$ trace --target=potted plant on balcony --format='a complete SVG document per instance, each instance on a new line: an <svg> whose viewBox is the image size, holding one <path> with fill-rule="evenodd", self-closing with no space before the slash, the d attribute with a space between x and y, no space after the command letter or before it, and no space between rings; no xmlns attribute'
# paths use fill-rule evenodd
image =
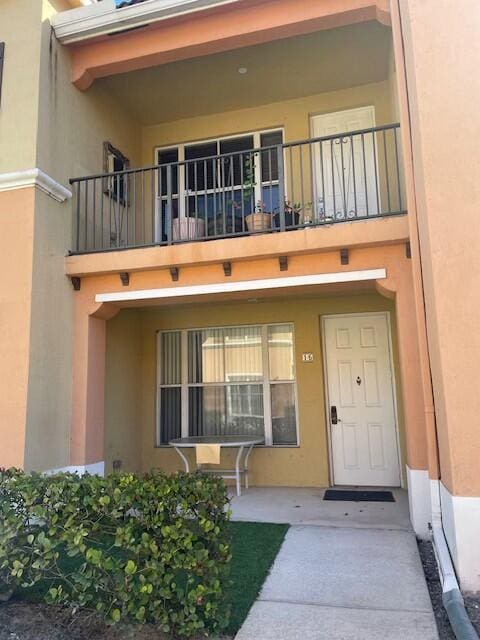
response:
<svg viewBox="0 0 480 640"><path fill-rule="evenodd" d="M250 232L258 232L267 230L271 229L272 225L272 214L266 210L266 206L264 202L258 201L254 211L245 217L247 227Z"/></svg>
<svg viewBox="0 0 480 640"><path fill-rule="evenodd" d="M197 217L195 213L190 213L183 217L179 217L172 220L172 237L173 241L189 241L201 238L205 236L205 222L203 218Z"/></svg>
<svg viewBox="0 0 480 640"><path fill-rule="evenodd" d="M285 198L284 201L285 228L293 228L297 227L301 224L307 224L311 223L311 215L306 214L311 208L311 203L304 203L306 204L292 202ZM278 210L274 215L274 225L276 228L280 228L280 213Z"/></svg>
<svg viewBox="0 0 480 640"><path fill-rule="evenodd" d="M259 232L271 229L272 225L272 214L266 210L266 205L260 199L253 208L253 202L255 194L256 181L255 176L255 159L258 154L252 154L245 159L244 178L242 188L242 198L245 204L245 212L250 209L251 213L245 215L245 222L249 232Z"/></svg>
<svg viewBox="0 0 480 640"><path fill-rule="evenodd" d="M208 218L208 238L214 238L218 236L230 236L242 232L242 219L237 210L241 207L237 203L233 202L227 212L219 211L215 215ZM228 206L231 203L227 203Z"/></svg>

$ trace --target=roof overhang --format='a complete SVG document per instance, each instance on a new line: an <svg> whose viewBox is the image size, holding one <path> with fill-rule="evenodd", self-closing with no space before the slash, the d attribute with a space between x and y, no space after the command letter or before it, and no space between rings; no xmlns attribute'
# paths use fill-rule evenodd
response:
<svg viewBox="0 0 480 640"><path fill-rule="evenodd" d="M91 4L57 14L52 20L52 25L57 39L63 44L71 44L135 29L169 19L182 16L191 13L237 3L241 0L148 0L144 2L119 9L115 7L115 0L103 0L102 2Z"/></svg>
<svg viewBox="0 0 480 640"><path fill-rule="evenodd" d="M390 24L389 0L149 0L116 10L114 0L103 0L102 2L57 14L52 22L57 38L71 48L72 82L81 90L87 89L95 79L185 59L198 57L357 23L377 20L386 25Z"/></svg>

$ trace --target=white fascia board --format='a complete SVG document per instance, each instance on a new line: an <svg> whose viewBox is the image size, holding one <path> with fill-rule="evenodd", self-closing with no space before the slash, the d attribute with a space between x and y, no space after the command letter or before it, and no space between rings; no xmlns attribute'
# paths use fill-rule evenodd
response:
<svg viewBox="0 0 480 640"><path fill-rule="evenodd" d="M119 9L115 7L114 0L103 0L102 2L59 13L52 18L52 26L58 40L63 44L69 44L148 25L153 23L194 12L235 3L240 0L151 0Z"/></svg>
<svg viewBox="0 0 480 640"><path fill-rule="evenodd" d="M385 268L356 271L349 271L265 279L186 286L166 287L166 288L97 294L95 298L96 302L126 302L140 300L150 300L204 295L224 293L253 291L323 284L330 284L385 279L387 274Z"/></svg>
<svg viewBox="0 0 480 640"><path fill-rule="evenodd" d="M50 176L37 167L30 169L7 173L0 174L0 192L32 187L36 187L51 197L58 202L63 202L72 197L72 192L61 184L56 181Z"/></svg>

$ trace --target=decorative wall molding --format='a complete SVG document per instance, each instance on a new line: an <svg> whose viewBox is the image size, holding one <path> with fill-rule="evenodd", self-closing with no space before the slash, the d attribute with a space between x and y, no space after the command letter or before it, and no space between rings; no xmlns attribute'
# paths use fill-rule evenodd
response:
<svg viewBox="0 0 480 640"><path fill-rule="evenodd" d="M52 20L52 25L57 39L63 44L68 44L148 25L163 20L183 15L192 12L235 3L240 0L154 0L117 9L113 0L103 0L102 2L59 13Z"/></svg>
<svg viewBox="0 0 480 640"><path fill-rule="evenodd" d="M33 187L35 187L44 192L58 202L62 202L72 197L72 192L61 184L57 182L39 168L35 168L25 170L0 174L0 192L5 191Z"/></svg>
<svg viewBox="0 0 480 640"><path fill-rule="evenodd" d="M116 302L194 296L222 293L245 291L251 291L324 284L330 284L385 279L387 275L385 267L378 269L369 269L358 271L348 271L297 276L230 282L215 283L199 285L168 287L157 289L140 290L97 294L95 298L96 302Z"/></svg>

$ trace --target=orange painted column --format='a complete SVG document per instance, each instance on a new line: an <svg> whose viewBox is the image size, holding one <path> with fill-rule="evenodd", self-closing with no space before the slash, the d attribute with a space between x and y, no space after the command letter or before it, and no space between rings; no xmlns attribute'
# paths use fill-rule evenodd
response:
<svg viewBox="0 0 480 640"><path fill-rule="evenodd" d="M432 520L429 468L429 462L436 457L436 441L429 438L428 415L426 409L422 373L422 355L419 346L419 335L415 305L415 293L413 285L412 263L409 259L409 269L395 269L393 265L388 271L388 279L377 283L377 289L381 294L395 299L398 343L404 414L406 441L406 474L411 522L416 534L423 538L429 537L429 524Z"/></svg>
<svg viewBox="0 0 480 640"><path fill-rule="evenodd" d="M105 376L106 321L117 313L118 309L111 305L95 305L88 296L79 292L75 302L73 379L71 433L70 438L70 464L77 467L104 464L104 400Z"/></svg>
<svg viewBox="0 0 480 640"><path fill-rule="evenodd" d="M480 447L478 373L480 342L478 323L480 312L480 257L477 240L480 236L480 191L478 187L478 141L480 134L478 107L480 92L478 65L480 57L480 9L476 0L439 1L435 0L392 0L392 22L399 55L394 56L403 62L403 84L408 104L402 116L402 131L406 132L405 121L409 126L409 156L416 210L418 244L417 259L422 270L428 342L435 406L440 466L439 480L431 484L437 526L442 526L462 589L480 591L480 483L479 460Z"/></svg>
<svg viewBox="0 0 480 640"><path fill-rule="evenodd" d="M423 392L424 411L426 423L428 443L428 469L430 479L438 479L440 474L434 404L430 368L430 361L425 314L424 289L419 237L417 203L411 139L410 113L409 100L406 78L401 19L399 9L398 0L391 0L391 16L397 83L404 165L410 239L412 260L413 289L412 306L416 316L416 336L418 343L421 373L421 384Z"/></svg>
<svg viewBox="0 0 480 640"><path fill-rule="evenodd" d="M25 459L26 428L30 349L31 296L32 288L33 249L35 189L33 187L0 192L0 224L2 231L0 238L0 271L1 275L0 288L0 378L1 384L0 405L0 466L9 467L23 467Z"/></svg>
<svg viewBox="0 0 480 640"><path fill-rule="evenodd" d="M377 281L377 290L386 297L395 299L396 312L398 345L403 403L406 438L407 465L411 469L418 469L425 470L428 466L428 450L422 388L420 358L417 339L417 332L411 276L408 272L399 270L393 275L390 270L387 280Z"/></svg>

